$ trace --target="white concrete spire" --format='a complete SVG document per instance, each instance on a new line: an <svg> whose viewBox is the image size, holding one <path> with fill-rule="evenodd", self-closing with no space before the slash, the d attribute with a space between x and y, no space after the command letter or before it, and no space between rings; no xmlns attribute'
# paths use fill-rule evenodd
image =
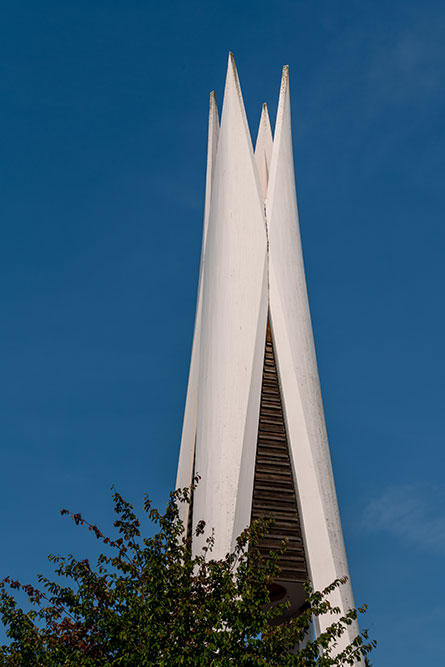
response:
<svg viewBox="0 0 445 667"><path fill-rule="evenodd" d="M210 92L208 129L208 142L206 180L205 200L201 256L194 332L186 402L176 484L178 488L189 486L193 475L193 467L195 447L198 398L198 385L201 327L202 303L202 286L205 257L205 247L207 235L213 179L219 131L219 119L215 92ZM189 506L182 506L184 514L183 519L187 522Z"/></svg>
<svg viewBox="0 0 445 667"><path fill-rule="evenodd" d="M214 557L219 558L233 548L236 537L251 522L253 502L257 513L264 499L272 508L286 505L301 535L295 559L301 561L298 577L290 569L281 581L297 611L304 573L310 577L315 588L320 589L348 573L323 412L301 245L293 162L288 67L283 72L275 131L273 139L266 105L263 106L254 154L233 54L229 58L220 127L213 93L210 102L208 156L202 256L194 337L177 481L177 486L187 486L191 482L195 460L195 471L202 476L193 498L193 522L203 519L215 532ZM349 582L332 599L344 612L355 604ZM351 625L346 642L357 634L357 625ZM272 493L266 490L261 479L273 481ZM321 620L318 630L322 630L332 619ZM279 487L285 477L290 490ZM282 466L274 478L275 465ZM263 476L267 464L271 472ZM268 320L271 328L266 338Z"/></svg>
<svg viewBox="0 0 445 667"><path fill-rule="evenodd" d="M204 251L208 225L213 179L218 141L219 131L219 121L216 95L214 91L210 92L209 110L208 133L208 147L207 160L206 183L205 203L204 222L202 252Z"/></svg>
<svg viewBox="0 0 445 667"><path fill-rule="evenodd" d="M194 514L206 520L209 525L217 527L218 537L215 552L217 558L231 549L234 536L235 514L242 514L236 523L248 525L250 519L249 502L239 509L238 481L245 468L249 470L253 481L256 430L260 396L261 366L267 317L266 234L264 214L254 156L234 60L231 54L229 59L215 166L204 264L197 431L196 440L196 469L205 481L199 484L194 497ZM246 501L252 493L246 490Z"/></svg>
<svg viewBox="0 0 445 667"><path fill-rule="evenodd" d="M322 589L335 579L349 574L347 565L325 424L308 300L299 227L292 145L288 67L283 70L268 189L266 210L269 234L269 253L270 315L282 392L283 408L285 413L291 461L298 490L300 516L303 528L309 572L315 588ZM338 604L346 610L354 606L350 582L340 588ZM351 626L351 639L358 629Z"/></svg>

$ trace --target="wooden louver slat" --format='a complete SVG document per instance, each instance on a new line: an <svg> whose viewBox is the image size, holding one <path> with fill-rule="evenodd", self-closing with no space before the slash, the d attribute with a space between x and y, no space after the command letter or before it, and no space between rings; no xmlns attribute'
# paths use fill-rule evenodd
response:
<svg viewBox="0 0 445 667"><path fill-rule="evenodd" d="M274 348L270 326L268 321L265 350L255 470L251 520L263 516L272 517L276 520L268 534L259 542L259 549L266 558L270 551L280 549L282 540L287 538L287 550L280 558L279 563L281 568L280 581L305 582L308 578L306 559L297 505L295 487L290 461L286 429L284 421L279 383L275 360Z"/></svg>

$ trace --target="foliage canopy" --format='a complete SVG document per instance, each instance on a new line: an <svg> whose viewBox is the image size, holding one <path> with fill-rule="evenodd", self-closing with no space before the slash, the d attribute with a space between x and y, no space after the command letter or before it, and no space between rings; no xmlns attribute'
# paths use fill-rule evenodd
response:
<svg viewBox="0 0 445 667"><path fill-rule="evenodd" d="M0 647L0 664L4 667L132 667L184 665L259 665L297 665L301 667L348 665L365 658L375 644L364 630L340 653L335 655L336 642L357 615L357 610L351 610L344 616L330 604L327 595L343 583L339 579L322 592L315 592L307 585L308 604L305 612L284 624L270 624L283 610L283 603L270 605L269 587L279 572L277 553L264 560L256 547L270 525L270 520L256 521L239 536L234 551L221 560L212 559L213 535L204 536L204 522L197 523L194 535L203 535L204 546L198 554L193 554L180 517L180 503L190 502L192 488L173 491L164 514L153 508L149 499L145 497L144 510L158 529L153 536L142 536L140 523L132 505L114 490L115 526L120 534L114 539L106 537L96 525L90 523L80 514L70 515L76 524L88 527L108 548L99 555L95 569L87 559L78 560L73 556L48 556L54 562L57 582L39 575L40 589L6 578L0 583L0 615L11 643ZM295 652L290 653L307 638L312 617L331 613L333 621L327 631ZM27 595L30 609L25 612L17 603L13 593L20 589Z"/></svg>

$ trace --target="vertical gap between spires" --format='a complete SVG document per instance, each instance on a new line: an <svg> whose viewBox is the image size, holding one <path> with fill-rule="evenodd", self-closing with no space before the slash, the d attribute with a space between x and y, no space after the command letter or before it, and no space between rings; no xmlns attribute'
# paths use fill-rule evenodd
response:
<svg viewBox="0 0 445 667"><path fill-rule="evenodd" d="M259 541L259 550L266 559L270 551L281 549L281 541L287 539L287 549L278 561L281 569L278 581L305 583L308 579L308 571L296 495L296 489L290 461L288 442L282 407L282 402L269 317L267 327L257 442L251 520L264 516L274 518L275 522L268 534Z"/></svg>
<svg viewBox="0 0 445 667"><path fill-rule="evenodd" d="M193 512L194 496L194 492L195 491L191 490L190 504L188 510L187 528L186 535L187 539L191 539L193 531ZM193 465L192 478L191 483L194 484L195 473L196 455L196 437L195 439L195 444L193 461Z"/></svg>

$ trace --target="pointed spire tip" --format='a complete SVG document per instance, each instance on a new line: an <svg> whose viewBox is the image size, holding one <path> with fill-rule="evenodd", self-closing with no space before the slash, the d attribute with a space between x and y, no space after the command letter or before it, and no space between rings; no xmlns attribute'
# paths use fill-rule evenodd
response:
<svg viewBox="0 0 445 667"><path fill-rule="evenodd" d="M289 67L288 65L284 65L282 69L281 87L280 96L281 99L281 95L287 95L287 94L289 87Z"/></svg>
<svg viewBox="0 0 445 667"><path fill-rule="evenodd" d="M237 69L235 59L233 52L229 51L229 60L228 67L230 68L231 65L232 69L236 79L237 77Z"/></svg>
<svg viewBox="0 0 445 667"><path fill-rule="evenodd" d="M229 57L227 71L226 84L226 88L229 80L233 81L243 108L243 112L245 115L244 104L242 100L242 95L240 82L236 65L234 55L230 50L229 53ZM245 119L245 120L247 124L247 119Z"/></svg>
<svg viewBox="0 0 445 667"><path fill-rule="evenodd" d="M211 91L210 93L209 102L209 123L213 123L215 118L219 127L219 122L218 109L216 95L215 91Z"/></svg>

